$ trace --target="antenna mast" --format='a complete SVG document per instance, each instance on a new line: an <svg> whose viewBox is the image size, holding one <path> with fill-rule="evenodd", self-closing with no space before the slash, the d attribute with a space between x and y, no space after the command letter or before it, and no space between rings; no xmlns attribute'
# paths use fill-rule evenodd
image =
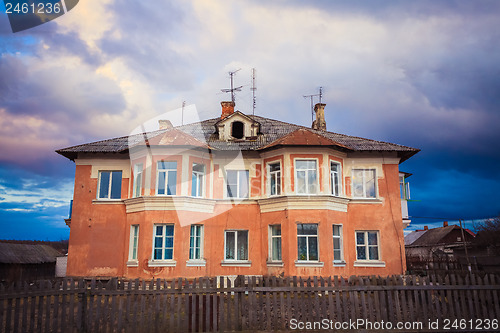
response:
<svg viewBox="0 0 500 333"><path fill-rule="evenodd" d="M322 87L319 87L319 93L317 94L307 95L303 95L304 98L310 98L311 104L311 121L314 121L314 113L313 98L317 96L319 97L319 103L323 102L322 101Z"/></svg>
<svg viewBox="0 0 500 333"><path fill-rule="evenodd" d="M230 92L231 94L231 99L233 103L235 102L235 98L234 91L241 91L241 88L244 86L240 86L235 88L233 86L233 77L235 73L241 70L241 68L237 70L232 72L229 72L230 78L231 89L221 89L222 92Z"/></svg>
<svg viewBox="0 0 500 333"><path fill-rule="evenodd" d="M183 125L184 111L185 106L186 102L187 101L183 101L182 105L181 118L181 125Z"/></svg>
<svg viewBox="0 0 500 333"><path fill-rule="evenodd" d="M255 68L252 68L252 89L251 87L252 92L253 102L252 111L253 109L252 114L255 115L256 102L256 98L255 93L256 89L257 89L255 84L256 72Z"/></svg>

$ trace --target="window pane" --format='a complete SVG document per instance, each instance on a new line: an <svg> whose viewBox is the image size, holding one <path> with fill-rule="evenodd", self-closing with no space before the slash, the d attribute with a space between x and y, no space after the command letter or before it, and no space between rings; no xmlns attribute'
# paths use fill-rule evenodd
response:
<svg viewBox="0 0 500 333"><path fill-rule="evenodd" d="M340 238L334 238L333 241L334 250L338 250L336 249L340 250Z"/></svg>
<svg viewBox="0 0 500 333"><path fill-rule="evenodd" d="M227 173L227 184L236 184L237 182L237 172L233 170L228 170Z"/></svg>
<svg viewBox="0 0 500 333"><path fill-rule="evenodd" d="M234 254L235 248L235 232L226 232L226 251L225 258L228 259L235 259L235 252Z"/></svg>
<svg viewBox="0 0 500 333"><path fill-rule="evenodd" d="M168 181L167 190L168 190L167 194L170 195L176 195L176 190L177 176L177 172L175 171L169 171L168 174Z"/></svg>
<svg viewBox="0 0 500 333"><path fill-rule="evenodd" d="M300 235L317 235L317 224L298 224L297 227L297 233Z"/></svg>
<svg viewBox="0 0 500 333"><path fill-rule="evenodd" d="M162 259L161 254L162 254L162 250L160 249L155 249L154 252L154 259Z"/></svg>
<svg viewBox="0 0 500 333"><path fill-rule="evenodd" d="M305 237L299 237L297 238L298 242L298 260L307 260L307 238Z"/></svg>
<svg viewBox="0 0 500 333"><path fill-rule="evenodd" d="M158 164L158 169L165 169L176 170L177 166L177 162L173 161L159 161Z"/></svg>
<svg viewBox="0 0 500 333"><path fill-rule="evenodd" d="M276 226L272 226L271 231L272 229L272 235L274 236L281 235L281 225L274 225Z"/></svg>
<svg viewBox="0 0 500 333"><path fill-rule="evenodd" d="M366 260L366 248L363 246L357 246L357 259L360 260Z"/></svg>
<svg viewBox="0 0 500 333"><path fill-rule="evenodd" d="M193 171L192 178L192 191L191 196L197 196L198 190L197 191L198 186L197 181L198 180L197 176Z"/></svg>
<svg viewBox="0 0 500 333"><path fill-rule="evenodd" d="M341 250L339 249L334 249L334 260L336 261L340 261L341 259Z"/></svg>
<svg viewBox="0 0 500 333"><path fill-rule="evenodd" d="M104 171L100 173L99 196L99 198L108 198L109 189L110 173L111 172L105 171Z"/></svg>
<svg viewBox="0 0 500 333"><path fill-rule="evenodd" d="M165 179L166 175L165 172L159 172L158 175L158 188L157 190L158 194L162 195L165 194Z"/></svg>
<svg viewBox="0 0 500 333"><path fill-rule="evenodd" d="M240 189L239 194L239 198L248 198L249 196L249 172L247 171L239 171L239 183Z"/></svg>
<svg viewBox="0 0 500 333"><path fill-rule="evenodd" d="M173 259L173 249L169 248L170 249L165 249L165 255L164 259L166 260L170 260Z"/></svg>
<svg viewBox="0 0 500 333"><path fill-rule="evenodd" d="M281 237L275 237L273 238L272 239L272 260L276 260L277 261L281 260Z"/></svg>
<svg viewBox="0 0 500 333"><path fill-rule="evenodd" d="M368 232L368 244L371 245L376 245L378 244L377 239L377 233L375 232Z"/></svg>
<svg viewBox="0 0 500 333"><path fill-rule="evenodd" d="M296 166L297 170L304 170L308 168L308 161L302 160L297 160L296 162Z"/></svg>
<svg viewBox="0 0 500 333"><path fill-rule="evenodd" d="M240 260L248 260L248 231L238 231L237 234L237 252L237 259Z"/></svg>
<svg viewBox="0 0 500 333"><path fill-rule="evenodd" d="M273 163L275 164L270 164L270 172L279 171L280 169L280 164L278 163Z"/></svg>
<svg viewBox="0 0 500 333"><path fill-rule="evenodd" d="M155 248L161 248L163 243L163 238L161 237L155 237Z"/></svg>
<svg viewBox="0 0 500 333"><path fill-rule="evenodd" d="M303 194L306 193L306 182L305 177L306 179L306 175L305 171L297 171L297 185L297 193Z"/></svg>
<svg viewBox="0 0 500 333"><path fill-rule="evenodd" d="M365 244L364 237L364 232L356 232L356 241L357 245L363 245Z"/></svg>
<svg viewBox="0 0 500 333"><path fill-rule="evenodd" d="M165 237L165 247L173 247L173 243L174 239L173 237Z"/></svg>
<svg viewBox="0 0 500 333"><path fill-rule="evenodd" d="M227 188L227 196L232 198L236 196L238 192L237 191L237 185L228 185Z"/></svg>
<svg viewBox="0 0 500 333"><path fill-rule="evenodd" d="M173 236L174 232L174 226L172 225L166 225L165 228L165 235L168 236Z"/></svg>
<svg viewBox="0 0 500 333"><path fill-rule="evenodd" d="M121 197L121 188L122 172L120 171L114 171L110 174L112 174L112 179L111 194L110 198L113 199L120 199Z"/></svg>
<svg viewBox="0 0 500 333"><path fill-rule="evenodd" d="M366 192L366 196L371 198L373 197L374 199L375 195L375 170L365 170L365 174Z"/></svg>
<svg viewBox="0 0 500 333"><path fill-rule="evenodd" d="M281 180L280 173L277 173L276 176L276 193L274 194L279 195L281 194Z"/></svg>
<svg viewBox="0 0 500 333"><path fill-rule="evenodd" d="M202 164L194 164L193 167L193 171L195 171L199 172L204 173L204 165Z"/></svg>
<svg viewBox="0 0 500 333"><path fill-rule="evenodd" d="M340 226L338 225L334 225L333 228L333 235L336 236L340 236Z"/></svg>
<svg viewBox="0 0 500 333"><path fill-rule="evenodd" d="M376 246L370 246L369 249L369 259L372 260L378 260L378 247Z"/></svg>
<svg viewBox="0 0 500 333"><path fill-rule="evenodd" d="M316 191L317 185L317 178L316 171L314 170L310 170L308 173L308 193L310 194L317 193L317 189Z"/></svg>
<svg viewBox="0 0 500 333"><path fill-rule="evenodd" d="M318 246L317 237L308 237L309 243L309 260L318 260Z"/></svg>
<svg viewBox="0 0 500 333"><path fill-rule="evenodd" d="M276 175L274 174L273 173L270 177L270 187L271 195L276 195Z"/></svg>

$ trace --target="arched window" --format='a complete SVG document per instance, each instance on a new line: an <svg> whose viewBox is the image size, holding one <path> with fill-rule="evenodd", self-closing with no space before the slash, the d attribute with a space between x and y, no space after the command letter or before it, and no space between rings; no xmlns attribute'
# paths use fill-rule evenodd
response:
<svg viewBox="0 0 500 333"><path fill-rule="evenodd" d="M244 125L242 122L238 121L234 121L232 124L232 131L231 133L232 137L236 138L237 139L242 139L244 136Z"/></svg>

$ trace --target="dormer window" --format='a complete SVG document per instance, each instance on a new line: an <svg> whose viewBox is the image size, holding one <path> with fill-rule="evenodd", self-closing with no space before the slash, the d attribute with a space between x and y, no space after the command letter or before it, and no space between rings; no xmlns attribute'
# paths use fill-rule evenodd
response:
<svg viewBox="0 0 500 333"><path fill-rule="evenodd" d="M236 138L237 139L242 139L244 136L244 125L242 122L238 121L234 121L232 124L232 129L231 133L232 137Z"/></svg>

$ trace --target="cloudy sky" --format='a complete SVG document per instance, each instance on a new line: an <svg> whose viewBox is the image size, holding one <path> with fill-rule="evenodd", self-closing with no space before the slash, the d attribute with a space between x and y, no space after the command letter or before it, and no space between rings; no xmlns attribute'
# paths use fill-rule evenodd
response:
<svg viewBox="0 0 500 333"><path fill-rule="evenodd" d="M194 106L202 119L220 116L220 101L229 99L220 89L229 87L228 72L241 68L235 77L235 84L245 86L236 97L237 109L250 113L252 109L250 86L251 68L257 69L257 103L256 114L307 126L311 125L310 102L302 95L315 94L323 86L328 130L416 147L422 151L399 167L414 175L410 178L412 198L419 201L411 202L412 228L461 218L469 221L498 216L500 208L500 1L283 1L226 1L206 0L178 1L84 0L65 15L49 23L18 33L12 34L2 1L0 15L0 239L65 239L70 234L63 220L68 214L74 181L74 164L53 151L59 148L127 134L143 122L180 107L183 101Z"/></svg>

